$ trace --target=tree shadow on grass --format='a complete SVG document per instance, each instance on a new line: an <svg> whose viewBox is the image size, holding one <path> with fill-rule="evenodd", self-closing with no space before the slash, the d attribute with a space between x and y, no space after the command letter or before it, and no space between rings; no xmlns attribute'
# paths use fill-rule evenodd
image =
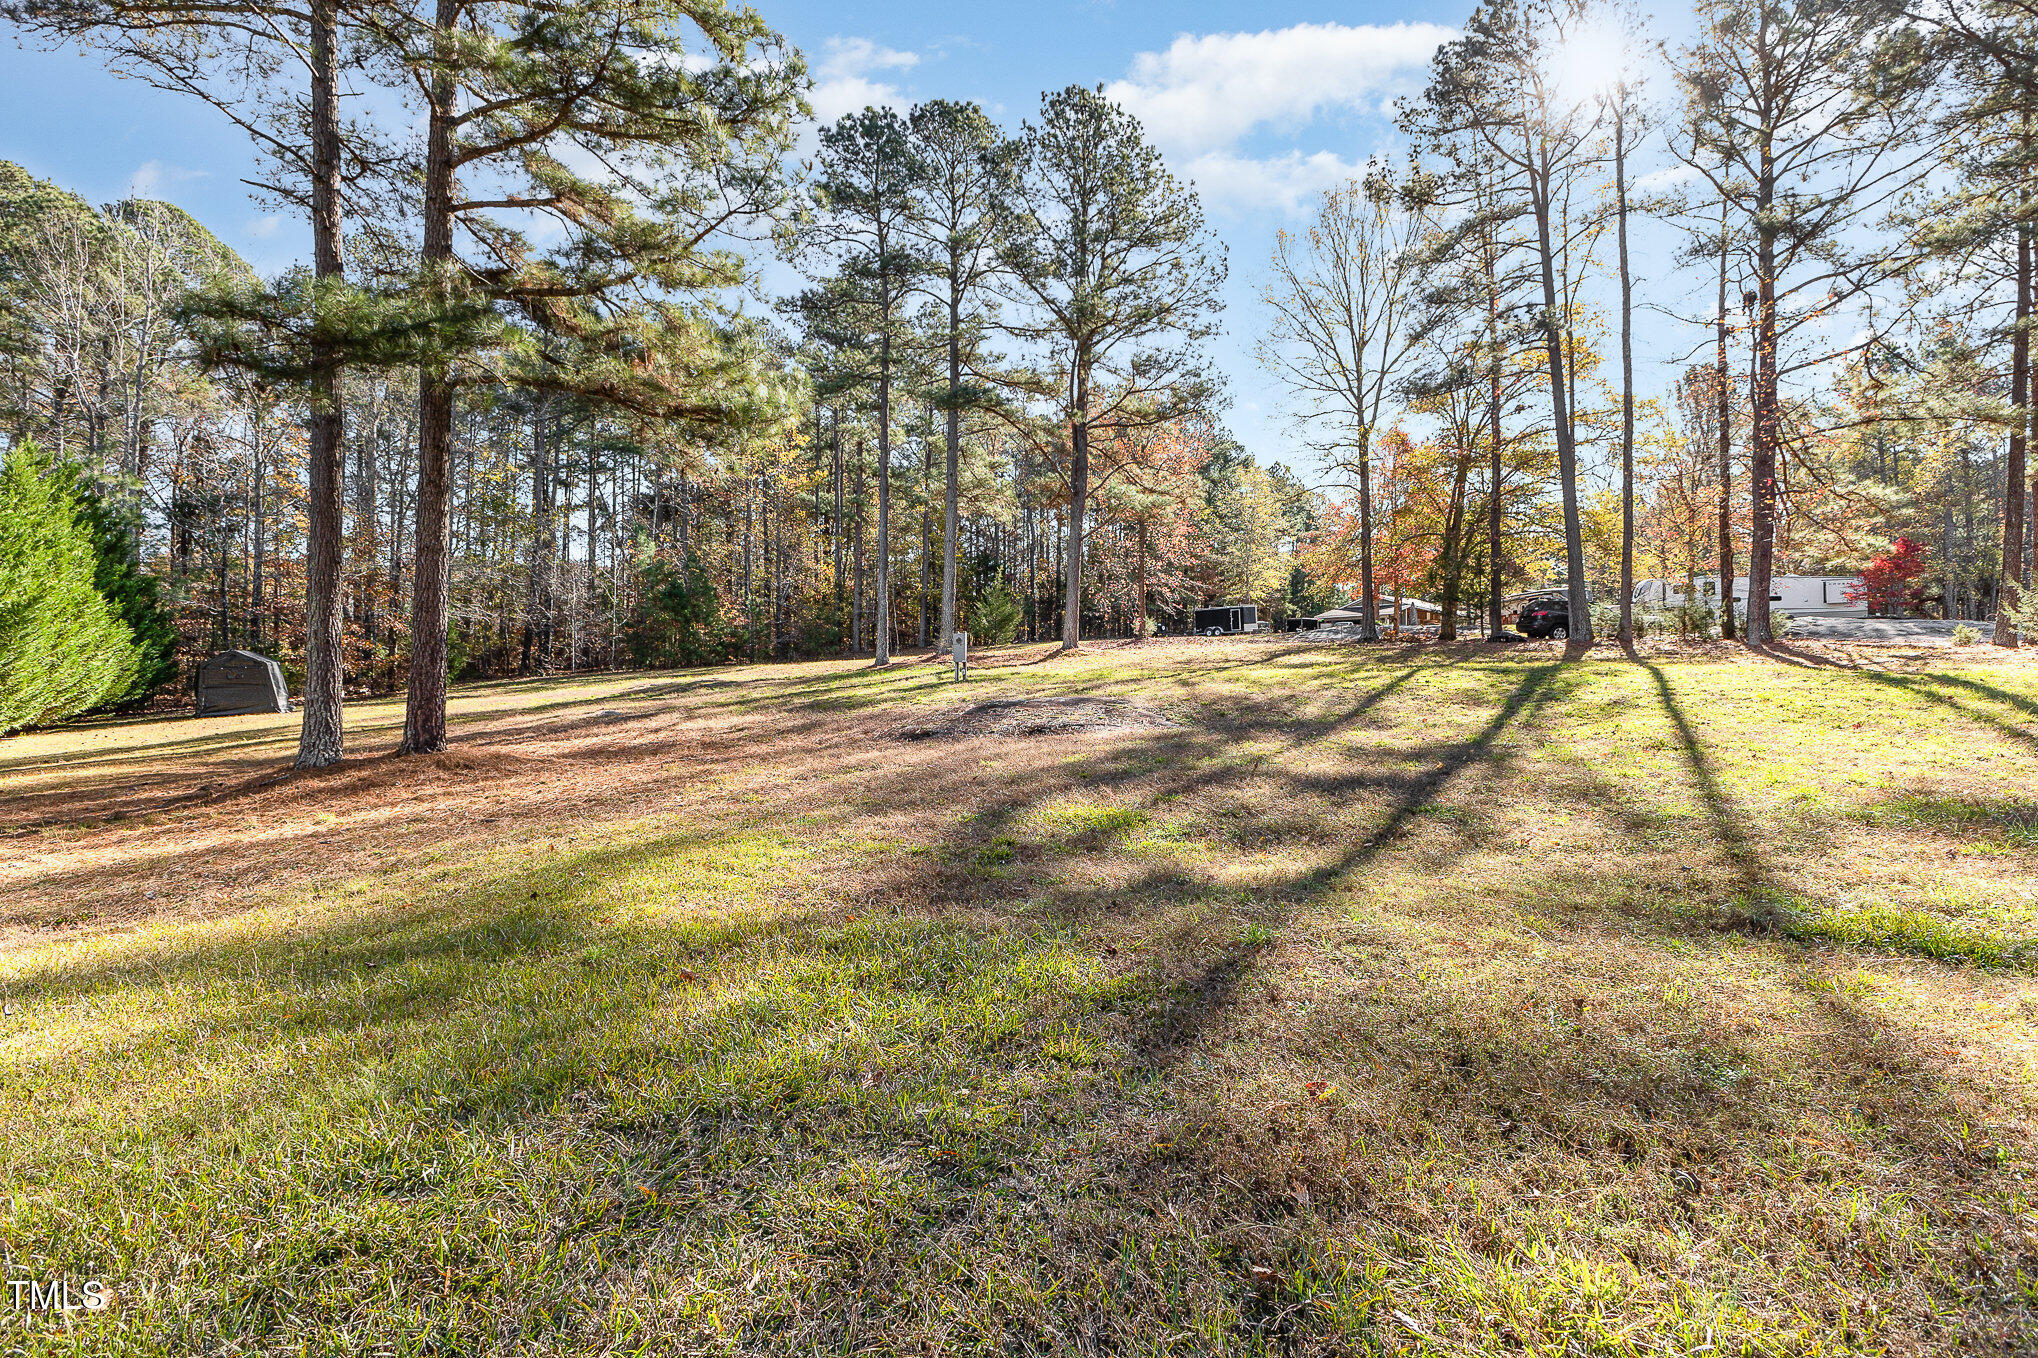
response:
<svg viewBox="0 0 2038 1358"><path fill-rule="evenodd" d="M1199 1352L1362 1348L1378 1297L1466 1328L1511 1316L1506 1286L1473 1292L1439 1250L1550 1283L1540 1341L1591 1347L1598 1322L1671 1326L1644 1298L1668 1276L1703 1294L1749 1288L1779 1315L1801 1302L1827 1326L1831 1296L1792 1296L1793 1277L1882 1295L1874 1260L1959 1270L1957 1232L1935 1215L1920 1254L1901 1237L1898 1210L1836 1234L1850 1191L1878 1203L1958 1111L1908 1094L1869 1132L1848 1121L1853 1091L1937 1077L1895 1066L1906 1036L1868 1032L1859 1052L1818 1027L1783 1049L1667 1005L1665 989L1703 980L1702 962L1645 949L1639 975L1581 935L1563 967L1520 940L1506 975L1458 974L1435 921L1369 905L1363 958L1334 962L1281 940L1405 841L1438 803L1506 797L1511 737L1576 691L1576 670L1511 666L1489 712L1325 771L1223 758L1241 740L1301 748L1410 696L1406 672L1298 715L1292 695L1232 696L1205 727L1020 752L988 786L974 768L995 742L891 756L880 772L830 791L828 831L856 834L863 806L948 815L922 843L869 869L818 833L806 847L844 875L839 900L813 867L778 865L794 891L751 919L687 919L716 896L675 897L670 914L607 920L601 891L659 855L713 853L711 837L676 836L559 858L430 904L227 943L169 944L8 994L83 1010L124 991L190 996L185 1029L159 1071L245 1044L257 1068L312 1047L355 1053L357 1067L302 1071L274 1086L277 1101L381 1102L403 1126L242 1147L248 1181L223 1147L250 1093L166 1082L165 1102L119 1144L157 1146L172 1175L145 1201L122 1179L119 1207L174 1200L204 1229L130 1268L199 1304L211 1342L423 1332L448 1351L603 1348L630 1316L633 1343L771 1350L1157 1352L1194 1333ZM1271 795L1223 802L1241 837L1288 843L1301 827L1281 802L1321 803L1328 853L1238 888L1195 863L1147 862L1106 881L1069 871L1112 848L1115 822L1081 822L1052 843L1029 828L1044 799L1101 790L1151 808L1252 782ZM1658 697L1736 891L1764 885L1762 842L1658 672ZM119 1239L134 1226L72 1188L77 1237L37 1214L15 1241ZM1682 1260L1725 1238L1764 1254L1777 1231L1812 1253L1767 1266L1736 1255L1684 1275ZM1542 987L1591 976L1633 988L1623 1023ZM1545 1242L1633 1284L1619 1302L1535 1261ZM1323 1281L1341 1259L1368 1266L1341 1320ZM1019 846L1011 879L981 876L975 852L1003 837ZM1343 969L1299 1008L1267 991L1305 986L1307 967ZM231 1248L235 1231L268 1241L276 1272ZM1971 1157L1972 1185L1973 1198L2008 1182ZM282 1202L322 1201L332 1218L289 1220ZM1437 834L1439 888L1463 837ZM393 1285L412 1310L398 1318L369 1304ZM121 1160L94 1131L99 1184ZM141 1337L164 1314L137 1308L122 1319ZM714 1335L673 1318L686 1309L715 1317ZM1521 1340L1468 1328L1489 1351Z"/></svg>
<svg viewBox="0 0 2038 1358"><path fill-rule="evenodd" d="M204 733L141 747L124 747L117 750L19 756L0 761L0 773L45 769L54 770L87 767L119 768L166 759L225 752L239 746L276 745L295 740L296 728L279 723L268 727Z"/></svg>
<svg viewBox="0 0 2038 1358"><path fill-rule="evenodd" d="M1699 740L1660 666L1643 664L1655 688L1660 706L1673 732L1691 782L1726 859L1740 897L1748 904L1750 922L1760 921L1771 886L1763 858L1748 819L1723 788L1710 755Z"/></svg>
<svg viewBox="0 0 2038 1358"><path fill-rule="evenodd" d="M2027 746L2038 748L2038 732L1955 696L1939 691L1941 687L1955 689L1968 696L2002 704L2030 715L2038 715L2038 702L1978 682L1944 674L1898 675L1872 671L1860 671L1872 682L1946 709L1969 721Z"/></svg>
<svg viewBox="0 0 2038 1358"><path fill-rule="evenodd" d="M1546 665L1523 672L1484 724L1464 739L1443 738L1400 752L1414 772L1360 772L1312 780L1279 769L1269 775L1279 784L1321 796L1386 795L1386 806L1367 815L1367 828L1316 863L1266 882L1256 891L1251 923L1271 932L1360 872L1398 840L1414 820L1469 768L1498 764L1500 736L1513 724L1540 709L1557 695L1560 666ZM1171 996L1136 1045L1147 1061L1165 1064L1231 1005L1238 985L1251 973L1245 954L1230 948L1210 955L1207 939L1191 929L1181 935L1187 946L1162 950L1147 962L1148 983L1165 987ZM1152 776L1148 761L1156 751L1166 769L1159 786L1169 798L1207 791L1221 779L1262 775L1242 769L1210 771L1208 755L1226 743L1209 732L1167 736L1100 756L1097 769L1081 769L1087 783L1108 785L1127 774L1121 761L1130 750L1140 751L1143 776ZM1158 871L1145 880L1072 898L1064 891L1056 904L1061 916L1074 922L1088 915L1173 896L1179 905L1182 876ZM980 843L1009 832L1038 797L1032 789L1017 789L1006 800L972 818L967 842ZM1404 672L1365 694L1331 719L1333 726L1347 723L1384 700L1412 676ZM1229 727L1233 735L1257 723L1234 717ZM1210 893L1234 909L1239 893ZM1266 825L1267 838L1278 838L1286 827Z"/></svg>
<svg viewBox="0 0 2038 1358"><path fill-rule="evenodd" d="M1359 976L1313 981L1241 953L1221 959L1161 1013L1196 1180L1212 1171L1251 1190L1232 1210L1303 1255L1351 1232L1409 1296L1442 1305L1455 1334L1470 1347L1585 1342L1601 1318L1557 1266L1566 1255L1588 1260L1631 1291L1618 1315L1631 1331L1667 1340L1695 1315L1691 1342L1745 1338L1761 1347L1862 1329L1861 1343L1914 1343L1926 1335L2011 1347L2033 1322L2031 1298L2017 1281L2038 1269L2038 1247L2013 1222L2032 1145L1998 1098L1928 1055L1933 1037L1841 993L1810 963L1815 949L1786 937L1717 938L1732 960L1663 943L1691 936L1679 919L1642 916L1610 930L1591 920L1527 953L1496 952L1484 964L1453 956L1451 915L1412 901L1387 928L1414 956L1374 949ZM1761 903L1778 891L1761 833L1730 796L1663 672L1649 666L1661 709L1739 901ZM1534 887L1539 897L1591 899L1606 869L1553 864ZM1743 986L1754 1017L1730 1029L1681 998ZM1573 1217L1574 1203L1622 1202L1619 1248ZM1462 1265L1433 1268L1439 1206L1446 1201ZM1762 1240L1759 1252L1712 1260L1694 1239ZM1517 1286L1555 1286L1540 1312L1519 1314ZM1475 935L1485 908L1469 900L1453 910ZM1301 1011L1274 998L1291 986L1312 999ZM1307 1290L1273 1297L1316 1315ZM1824 1221L1850 1217L1855 1235L1834 1239ZM1721 1291L1753 1302L1751 1312L1720 1306ZM1219 1026L1219 1005L1250 1012ZM1248 993L1264 977L1269 1002Z"/></svg>
<svg viewBox="0 0 2038 1358"><path fill-rule="evenodd" d="M885 1277L927 1299L948 1289L918 1266L931 1242L982 1212L984 1187L1094 1112L1089 1056L1128 984L1067 954L1053 932L948 921L801 895L747 915L698 919L676 909L615 918L597 886L665 855L713 855L714 842L677 836L554 860L417 909L342 910L324 922L239 925L231 938L169 939L16 977L0 993L37 1023L72 1025L61 1046L10 1067L13 1086L141 1075L116 1123L68 1095L37 1124L43 1168L9 1205L10 1250L43 1266L90 1265L123 1280L123 1305L102 1330L108 1342L199 1350L434 1332L450 1352L498 1351L507 1333L546 1347L591 1351L612 1318L645 1312L625 1294L631 1269L679 1286L765 1244L730 1320L762 1349L792 1330L843 1337L842 1297L861 1292L874 1320L909 1326ZM654 1332L692 1343L704 1333L655 1306ZM109 1140L153 1149L137 1166L103 1152ZM791 860L764 865L748 889L785 874ZM1015 1110L1010 1126L978 1119L978 1108ZM984 1081L972 1102L956 1103L954 1083ZM1042 1054L1047 1040L1076 1043L1063 1057ZM176 1228L155 1210L174 1197Z"/></svg>

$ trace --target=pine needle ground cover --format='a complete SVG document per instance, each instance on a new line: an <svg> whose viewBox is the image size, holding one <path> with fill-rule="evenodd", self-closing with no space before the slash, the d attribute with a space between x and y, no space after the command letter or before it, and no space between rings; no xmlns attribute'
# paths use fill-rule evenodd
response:
<svg viewBox="0 0 2038 1358"><path fill-rule="evenodd" d="M2038 1211L2032 1203L2038 1024L2038 668L1987 656L1805 650L1777 661L1673 654L1561 664L1545 649L1302 647L1258 641L984 653L964 698L940 664L823 664L536 680L456 690L453 754L286 776L294 718L121 721L0 743L0 1234L11 1278L103 1280L112 1305L58 1316L0 1303L0 1352L98 1354L1347 1354L1979 1353L2027 1350L2038 1325ZM969 703L1083 695L1162 716L1130 727L909 739ZM394 744L398 707L351 710L357 752Z"/></svg>

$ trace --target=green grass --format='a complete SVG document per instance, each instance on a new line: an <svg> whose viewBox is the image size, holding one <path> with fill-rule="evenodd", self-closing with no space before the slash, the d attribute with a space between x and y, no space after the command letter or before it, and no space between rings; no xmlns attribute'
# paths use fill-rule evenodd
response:
<svg viewBox="0 0 2038 1358"><path fill-rule="evenodd" d="M1872 947L1956 962L1969 961L1988 967L2028 967L2038 956L2038 944L2028 939L2013 939L1925 909L1881 906L1854 909L1833 907L1792 917L1789 927L1796 936Z"/></svg>
<svg viewBox="0 0 2038 1358"><path fill-rule="evenodd" d="M112 1308L56 1318L0 1307L0 1353L159 1354L1851 1354L2011 1352L2038 1330L2031 1131L2038 1078L2038 871L2017 839L2038 762L2038 674L2013 665L1899 673L1748 663L1594 660L1246 644L1108 649L1071 661L980 666L969 699L1092 691L1167 704L1181 728L1077 739L894 742L906 709L961 701L936 666L802 666L486 685L458 695L455 756L187 800L183 791L288 757L288 722L112 724L0 743L0 796L25 824L0 872L0 1230L12 1276L106 1280ZM395 710L364 704L352 729L384 738Z"/></svg>
<svg viewBox="0 0 2038 1358"><path fill-rule="evenodd" d="M1937 795L1906 793L1863 809L1862 817L1867 823L1936 830L1972 843L1975 847L2000 851L2038 851L2038 803L2026 798L1979 798L1967 795Z"/></svg>

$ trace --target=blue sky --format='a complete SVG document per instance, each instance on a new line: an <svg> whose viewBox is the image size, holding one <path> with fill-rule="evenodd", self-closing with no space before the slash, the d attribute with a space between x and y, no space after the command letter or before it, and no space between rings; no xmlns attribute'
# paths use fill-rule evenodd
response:
<svg viewBox="0 0 2038 1358"><path fill-rule="evenodd" d="M1373 153L1399 147L1388 112L1393 97L1418 89L1430 54L1461 13L1406 5L1092 3L1078 0L1002 5L815 3L811 0L765 0L760 11L810 57L817 113L828 118L873 102L905 106L927 97L974 98L1012 128L1037 106L1041 91L1073 83L1104 84L1142 120L1177 172L1196 182L1230 263L1225 332L1212 349L1232 388L1227 422L1260 460L1308 464L1284 416L1281 399L1253 359L1251 345L1263 322L1256 299L1276 229L1299 224L1315 192L1350 175ZM240 181L254 165L245 139L219 115L195 103L114 77L92 55L0 46L0 156L100 203L138 192L183 205L262 272L277 271L302 257L306 237L298 222L261 211ZM1668 356L1683 341L1654 321L1642 354Z"/></svg>

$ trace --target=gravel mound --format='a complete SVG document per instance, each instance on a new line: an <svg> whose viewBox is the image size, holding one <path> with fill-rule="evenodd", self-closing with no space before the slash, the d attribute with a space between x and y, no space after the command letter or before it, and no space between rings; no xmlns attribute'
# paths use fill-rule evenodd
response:
<svg viewBox="0 0 2038 1358"><path fill-rule="evenodd" d="M980 736L1026 736L1065 733L1107 733L1172 729L1182 724L1161 711L1134 700L1115 697L1074 695L994 700L916 716L893 733L901 740L958 739Z"/></svg>

